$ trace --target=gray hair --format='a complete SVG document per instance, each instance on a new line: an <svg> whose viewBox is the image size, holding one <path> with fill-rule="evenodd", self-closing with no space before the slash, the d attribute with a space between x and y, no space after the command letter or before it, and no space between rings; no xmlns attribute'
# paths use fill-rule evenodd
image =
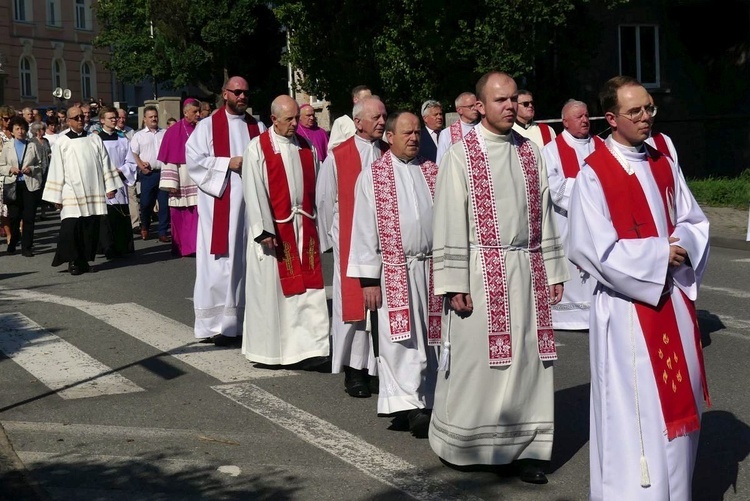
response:
<svg viewBox="0 0 750 501"><path fill-rule="evenodd" d="M454 102L454 107L455 105L456 109L460 106L460 102L461 102L463 98L470 96L476 98L476 95L472 92L464 92L457 96L457 97Z"/></svg>
<svg viewBox="0 0 750 501"><path fill-rule="evenodd" d="M372 95L359 100L353 107L352 114L352 118L359 118L363 110L366 103L372 100L380 101L379 96Z"/></svg>
<svg viewBox="0 0 750 501"><path fill-rule="evenodd" d="M424 102L421 107L421 116L423 117L427 115L428 111L432 108L438 107L442 109L442 105L440 102L431 99Z"/></svg>
<svg viewBox="0 0 750 501"><path fill-rule="evenodd" d="M570 108L579 106L588 109L588 107L586 103L579 100L573 99L572 98L567 100L564 104L562 108L561 114L561 118L565 118L565 112Z"/></svg>
<svg viewBox="0 0 750 501"><path fill-rule="evenodd" d="M30 130L31 134L35 135L41 130L46 130L47 126L45 123L39 122L35 122L30 125Z"/></svg>

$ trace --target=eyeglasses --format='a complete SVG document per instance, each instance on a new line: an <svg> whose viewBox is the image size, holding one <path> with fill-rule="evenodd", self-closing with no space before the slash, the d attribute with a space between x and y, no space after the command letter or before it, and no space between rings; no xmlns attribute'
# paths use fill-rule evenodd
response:
<svg viewBox="0 0 750 501"><path fill-rule="evenodd" d="M644 106L636 110L631 110L625 113L620 113L616 114L629 118L632 122L639 122L643 117L644 113L648 113L651 118L655 117L658 111L658 107L653 105Z"/></svg>
<svg viewBox="0 0 750 501"><path fill-rule="evenodd" d="M531 107L535 106L535 105L534 101L530 101L520 102L519 100L518 104L523 106L527 108L531 106Z"/></svg>
<svg viewBox="0 0 750 501"><path fill-rule="evenodd" d="M474 104L470 105L464 105L456 106L456 109L467 108L471 109L475 108L476 104L475 102Z"/></svg>
<svg viewBox="0 0 750 501"><path fill-rule="evenodd" d="M0 118L2 118L2 120L7 121L9 121L11 117L5 116L1 117Z"/></svg>
<svg viewBox="0 0 750 501"><path fill-rule="evenodd" d="M249 96L249 92L251 92L247 89L226 89L226 91L232 93L235 97L239 97L241 95Z"/></svg>
<svg viewBox="0 0 750 501"><path fill-rule="evenodd" d="M82 121L84 120L84 115L76 115L78 116L68 117L69 120Z"/></svg>

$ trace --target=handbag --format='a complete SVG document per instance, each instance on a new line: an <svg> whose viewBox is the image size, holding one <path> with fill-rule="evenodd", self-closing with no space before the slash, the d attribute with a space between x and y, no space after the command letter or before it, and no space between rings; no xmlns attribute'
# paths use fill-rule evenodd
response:
<svg viewBox="0 0 750 501"><path fill-rule="evenodd" d="M11 202L16 200L16 182L8 184L5 183L5 179L3 176L3 202Z"/></svg>

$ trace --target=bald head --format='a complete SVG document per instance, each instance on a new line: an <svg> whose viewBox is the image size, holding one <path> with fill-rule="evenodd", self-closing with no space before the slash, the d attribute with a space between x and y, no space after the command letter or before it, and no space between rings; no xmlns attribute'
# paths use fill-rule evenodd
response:
<svg viewBox="0 0 750 501"><path fill-rule="evenodd" d="M271 119L273 124L274 132L279 135L286 137L291 137L295 134L299 119L299 107L297 102L288 95L280 95L271 102Z"/></svg>
<svg viewBox="0 0 750 501"><path fill-rule="evenodd" d="M82 133L84 126L84 117L81 107L74 106L67 109L67 123L71 130L78 134Z"/></svg>
<svg viewBox="0 0 750 501"><path fill-rule="evenodd" d="M246 111L248 106L249 92L249 87L247 81L243 78L238 76L234 76L228 79L222 90L222 96L226 104L226 107L229 113L236 115L243 115Z"/></svg>
<svg viewBox="0 0 750 501"><path fill-rule="evenodd" d="M590 132L590 123L587 105L581 101L571 99L566 102L562 109L562 122L566 131L576 138L581 139L589 138Z"/></svg>

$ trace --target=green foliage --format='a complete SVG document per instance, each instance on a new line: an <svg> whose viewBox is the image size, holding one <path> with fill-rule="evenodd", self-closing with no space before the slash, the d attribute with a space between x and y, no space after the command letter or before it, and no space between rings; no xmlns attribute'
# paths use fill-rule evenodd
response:
<svg viewBox="0 0 750 501"><path fill-rule="evenodd" d="M689 187L697 201L702 205L721 207L732 207L740 209L747 209L750 204L750 169L745 169L738 178L725 178L691 179L687 181Z"/></svg>
<svg viewBox="0 0 750 501"><path fill-rule="evenodd" d="M284 92L284 68L280 63L284 37L276 20L266 3L259 0L213 0L206 2L189 0L99 0L96 5L96 14L102 29L94 44L111 49L111 57L108 67L116 72L118 80L128 83L138 83L147 78L174 88L195 85L207 94L217 93L227 76L238 75L246 76L254 93L251 99L266 103L269 96ZM153 23L153 39L151 35L150 23Z"/></svg>
<svg viewBox="0 0 750 501"><path fill-rule="evenodd" d="M366 4L352 0L279 0L274 10L281 23L290 29L291 46L287 57L304 76L298 87L309 93L332 100L339 114L349 110L350 104L350 89L359 84L368 84L383 99L390 110L398 108L416 109L424 99L452 97L471 89L480 75L490 70L500 69L517 77L533 72L535 59L550 48L555 28L564 25L576 7L588 3L584 0L383 0ZM606 5L622 4L624 0L598 0Z"/></svg>

